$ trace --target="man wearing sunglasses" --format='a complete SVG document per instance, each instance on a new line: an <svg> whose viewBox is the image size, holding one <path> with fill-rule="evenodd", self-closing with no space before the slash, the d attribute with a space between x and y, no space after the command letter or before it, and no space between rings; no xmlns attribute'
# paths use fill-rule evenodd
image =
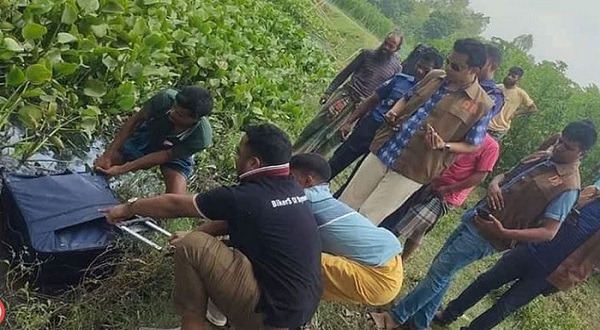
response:
<svg viewBox="0 0 600 330"><path fill-rule="evenodd" d="M211 114L213 107L213 100L208 90L193 86L186 86L182 90L168 89L160 92L145 103L142 109L129 118L117 133L106 151L95 161L94 165L96 170L108 176L117 176L128 172L160 166L165 184L165 192L182 194L186 192L187 178L193 173L193 155L209 146L212 141L212 129L207 117Z"/></svg>
<svg viewBox="0 0 600 330"><path fill-rule="evenodd" d="M485 136L487 126L491 117L492 100L478 83L477 77L487 60L485 46L479 41L472 39L463 39L455 42L453 50L447 60L446 70L433 70L387 112L385 117L388 124L378 131L370 147L371 151L340 197L343 202L357 210L377 225L422 186L428 183L452 163L457 154L470 153L478 149Z"/></svg>
<svg viewBox="0 0 600 330"><path fill-rule="evenodd" d="M402 73L397 74L395 77L381 86L355 109L340 129L340 133L345 140L340 147L336 149L329 162L331 169L331 180L348 166L361 156L366 155L369 151L369 146L378 128L383 124L385 113L407 92L417 83L425 77L431 70L441 68L443 61L442 57L436 49L428 49L421 54L416 63L414 70L414 76L410 76Z"/></svg>
<svg viewBox="0 0 600 330"><path fill-rule="evenodd" d="M477 261L493 254L509 250L520 244L548 242L554 239L561 225L577 201L580 187L579 165L582 158L596 143L597 135L595 126L587 121L570 122L563 130L561 137L549 153L537 153L538 157L526 157L511 170L495 177L489 184L487 197L482 199L472 208L463 214L461 223L453 232L432 262L427 274L412 291L396 304L389 312L372 314L373 320L384 329L395 329L400 324L405 324L411 329L426 329L432 321L455 275L464 268Z"/></svg>

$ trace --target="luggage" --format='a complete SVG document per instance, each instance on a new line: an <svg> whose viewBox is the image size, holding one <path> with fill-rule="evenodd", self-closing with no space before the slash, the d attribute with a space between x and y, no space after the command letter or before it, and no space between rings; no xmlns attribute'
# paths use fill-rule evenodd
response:
<svg viewBox="0 0 600 330"><path fill-rule="evenodd" d="M120 233L127 233L159 250L160 246L141 235L150 228L170 237L170 233L159 227L149 218L135 218L117 226L111 226L99 210L121 203L110 189L109 183L104 176L87 173L75 173L69 172L47 175L27 175L11 173L1 169L2 189L0 195L0 203L5 232L14 253L14 262L21 263L33 270L27 278L33 285L45 291L55 292L79 284L84 275L101 276L113 270L112 260L122 252L115 246Z"/></svg>

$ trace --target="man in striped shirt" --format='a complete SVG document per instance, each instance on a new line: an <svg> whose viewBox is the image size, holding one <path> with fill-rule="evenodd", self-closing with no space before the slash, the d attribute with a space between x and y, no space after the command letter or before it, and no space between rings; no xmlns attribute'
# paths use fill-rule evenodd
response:
<svg viewBox="0 0 600 330"><path fill-rule="evenodd" d="M339 131L341 127L359 103L373 93L375 89L401 71L402 68L396 54L402 45L403 37L395 32L390 32L378 49L368 50L362 50L354 60L336 76L324 93L321 98L322 107L319 112L301 133L294 145L294 153L316 152L326 156L340 145L343 141Z"/></svg>

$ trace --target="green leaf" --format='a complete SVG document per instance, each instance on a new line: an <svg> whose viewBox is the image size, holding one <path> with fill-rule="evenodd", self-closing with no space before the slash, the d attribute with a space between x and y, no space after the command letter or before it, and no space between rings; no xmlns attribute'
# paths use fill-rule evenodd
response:
<svg viewBox="0 0 600 330"><path fill-rule="evenodd" d="M52 1L50 0L35 0L26 8L29 10L33 13L38 15L47 13L47 12L51 11L54 5Z"/></svg>
<svg viewBox="0 0 600 330"><path fill-rule="evenodd" d="M133 83L131 82L127 82L122 84L117 88L117 94L120 95L130 95L134 94L135 90L135 87Z"/></svg>
<svg viewBox="0 0 600 330"><path fill-rule="evenodd" d="M95 12L99 9L100 5L98 0L77 0L77 4L83 11L85 15Z"/></svg>
<svg viewBox="0 0 600 330"><path fill-rule="evenodd" d="M63 76L67 76L72 74L76 72L79 67L79 65L74 63L62 62L58 63L56 63L53 67L54 71L58 74Z"/></svg>
<svg viewBox="0 0 600 330"><path fill-rule="evenodd" d="M87 134L88 136L92 136L91 135L95 129L97 122L97 118L95 117L82 117L82 122L81 120L80 126Z"/></svg>
<svg viewBox="0 0 600 330"><path fill-rule="evenodd" d="M38 88L33 88L35 89L30 89L21 94L21 97L26 98L38 97L44 94L44 92L42 89Z"/></svg>
<svg viewBox="0 0 600 330"><path fill-rule="evenodd" d="M121 110L128 110L132 109L135 105L136 99L134 95L129 95L121 97L117 103Z"/></svg>
<svg viewBox="0 0 600 330"><path fill-rule="evenodd" d="M20 44L15 40L7 37L8 38L4 38L4 44L7 49L13 52L20 52L24 51L24 49L22 45Z"/></svg>
<svg viewBox="0 0 600 330"><path fill-rule="evenodd" d="M92 25L91 28L93 32L97 37L101 38L105 36L106 36L108 29L109 26L106 24L101 24L99 25Z"/></svg>
<svg viewBox="0 0 600 330"><path fill-rule="evenodd" d="M42 120L43 114L42 109L36 106L30 105L26 105L19 109L18 114L19 118L23 124L27 127L32 128L37 128Z"/></svg>
<svg viewBox="0 0 600 330"><path fill-rule="evenodd" d="M218 87L220 84L220 79L216 78L213 78L209 79L209 85L212 87Z"/></svg>
<svg viewBox="0 0 600 330"><path fill-rule="evenodd" d="M66 3L63 10L61 17L61 23L67 24L70 25L74 23L75 23L78 18L78 9L75 5L68 3Z"/></svg>
<svg viewBox="0 0 600 330"><path fill-rule="evenodd" d="M71 34L69 33L59 32L57 38L58 42L62 44L70 43L78 40L77 39L77 38Z"/></svg>
<svg viewBox="0 0 600 330"><path fill-rule="evenodd" d="M145 45L154 48L162 48L166 45L167 41L165 37L158 33L152 33L144 38L144 41L143 39Z"/></svg>
<svg viewBox="0 0 600 330"><path fill-rule="evenodd" d="M65 147L64 143L62 141L59 137L53 135L49 137L49 141L57 148L60 149L64 149Z"/></svg>
<svg viewBox="0 0 600 330"><path fill-rule="evenodd" d="M44 26L33 22L29 22L23 27L22 31L22 35L24 39L28 40L32 40L40 38L46 34L48 29Z"/></svg>
<svg viewBox="0 0 600 330"><path fill-rule="evenodd" d="M125 9L124 8L120 3L113 1L108 1L103 7L101 12L118 14L120 13L124 13Z"/></svg>
<svg viewBox="0 0 600 330"><path fill-rule="evenodd" d="M11 69L11 71L7 74L6 78L6 82L8 86L18 86L22 84L25 80L25 75L23 71L19 68L15 66Z"/></svg>
<svg viewBox="0 0 600 330"><path fill-rule="evenodd" d="M101 113L100 109L96 106L88 106L80 113L85 117L97 117Z"/></svg>
<svg viewBox="0 0 600 330"><path fill-rule="evenodd" d="M106 56L102 59L102 63L108 68L106 69L112 70L118 66L119 62L114 59L110 56Z"/></svg>
<svg viewBox="0 0 600 330"><path fill-rule="evenodd" d="M101 81L93 79L91 79L86 81L84 89L84 94L91 97L100 97L104 96L107 92L107 90L103 83Z"/></svg>
<svg viewBox="0 0 600 330"><path fill-rule="evenodd" d="M42 64L35 64L28 67L25 74L27 79L31 82L35 84L40 84L51 80L52 76L52 72L48 68Z"/></svg>

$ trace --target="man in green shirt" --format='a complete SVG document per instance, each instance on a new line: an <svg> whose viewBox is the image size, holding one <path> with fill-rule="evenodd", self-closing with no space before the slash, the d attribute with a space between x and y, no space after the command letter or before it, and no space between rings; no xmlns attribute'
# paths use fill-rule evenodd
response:
<svg viewBox="0 0 600 330"><path fill-rule="evenodd" d="M96 170L108 176L114 176L137 170L150 168L159 165L164 179L166 193L186 193L187 178L193 173L193 155L209 146L212 141L212 129L207 117L213 110L213 100L208 90L199 87L187 86L180 90L168 89L161 91L145 103L141 110L137 112L122 126L105 152L95 161L94 166Z"/></svg>

